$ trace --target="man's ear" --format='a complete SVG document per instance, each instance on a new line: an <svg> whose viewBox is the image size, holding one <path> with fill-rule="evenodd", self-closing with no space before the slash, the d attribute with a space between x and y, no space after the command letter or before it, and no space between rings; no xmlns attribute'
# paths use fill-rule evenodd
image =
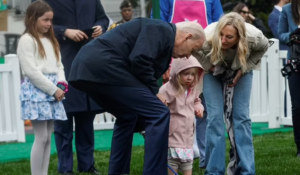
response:
<svg viewBox="0 0 300 175"><path fill-rule="evenodd" d="M184 40L192 39L193 37L194 36L190 33L189 33L187 34L186 34L184 38L186 39Z"/></svg>

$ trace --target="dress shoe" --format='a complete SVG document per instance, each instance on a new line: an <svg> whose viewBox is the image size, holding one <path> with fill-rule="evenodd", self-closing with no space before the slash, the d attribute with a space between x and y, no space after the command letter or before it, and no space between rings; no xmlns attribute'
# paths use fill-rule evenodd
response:
<svg viewBox="0 0 300 175"><path fill-rule="evenodd" d="M72 172L66 172L64 173L62 174L64 175L76 175Z"/></svg>
<svg viewBox="0 0 300 175"><path fill-rule="evenodd" d="M300 158L300 151L297 151L296 157Z"/></svg>
<svg viewBox="0 0 300 175"><path fill-rule="evenodd" d="M101 174L93 165L87 172L91 174L95 174L100 175Z"/></svg>

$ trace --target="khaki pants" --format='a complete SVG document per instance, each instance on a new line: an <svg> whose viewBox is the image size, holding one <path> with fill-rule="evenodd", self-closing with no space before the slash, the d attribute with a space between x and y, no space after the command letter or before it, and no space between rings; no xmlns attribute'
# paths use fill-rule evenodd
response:
<svg viewBox="0 0 300 175"><path fill-rule="evenodd" d="M174 169L182 170L183 171L191 170L193 167L193 162L181 162L180 160L176 159L169 159L168 162L169 165Z"/></svg>

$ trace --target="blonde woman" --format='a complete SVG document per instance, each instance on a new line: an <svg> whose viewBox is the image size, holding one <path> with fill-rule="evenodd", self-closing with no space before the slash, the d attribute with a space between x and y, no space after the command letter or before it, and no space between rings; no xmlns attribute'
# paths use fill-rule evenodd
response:
<svg viewBox="0 0 300 175"><path fill-rule="evenodd" d="M225 113L227 131L230 137L231 145L231 159L227 171L228 175L235 174L255 175L254 156L254 152L252 140L251 126L251 122L249 114L249 109L250 95L252 83L253 69L258 68L262 57L268 48L268 39L255 27L245 22L244 18L237 13L232 12L223 16L219 22L210 24L205 30L207 41L200 52L194 55L202 65L205 70L203 93L206 100L206 106L208 123L207 127L206 154L206 170L205 174L216 175L225 174L225 142L224 121L223 117Z"/></svg>

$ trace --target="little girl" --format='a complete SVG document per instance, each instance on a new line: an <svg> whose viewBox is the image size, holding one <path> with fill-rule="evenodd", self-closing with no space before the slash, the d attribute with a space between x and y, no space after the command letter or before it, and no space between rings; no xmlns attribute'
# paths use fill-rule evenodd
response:
<svg viewBox="0 0 300 175"><path fill-rule="evenodd" d="M198 61L192 56L187 59L174 59L172 63L171 71L170 76L171 77L170 81L163 85L160 89L160 93L162 93L166 99L171 114L170 121L169 134L168 163L176 173L179 169L183 171L184 175L192 175L193 159L193 148L194 132L195 128L194 125L195 113L198 117L202 117L204 109L199 98L200 92L200 83L203 81L204 71ZM169 171L169 175L174 175L170 169Z"/></svg>
<svg viewBox="0 0 300 175"><path fill-rule="evenodd" d="M53 12L50 6L46 2L39 0L32 3L27 9L25 19L25 31L19 41L17 52L18 57L20 61L22 72L24 76L24 81L21 86L20 98L21 102L22 116L22 120L31 120L35 137L31 152L31 159L30 159L32 175L47 175L50 156L50 147L51 135L53 128L53 124L54 120L67 120L67 118L63 105L61 101L64 97L64 93L66 92L68 87L66 83L63 66L61 60L59 49L59 44L55 38L53 29L51 23L53 16Z"/></svg>

